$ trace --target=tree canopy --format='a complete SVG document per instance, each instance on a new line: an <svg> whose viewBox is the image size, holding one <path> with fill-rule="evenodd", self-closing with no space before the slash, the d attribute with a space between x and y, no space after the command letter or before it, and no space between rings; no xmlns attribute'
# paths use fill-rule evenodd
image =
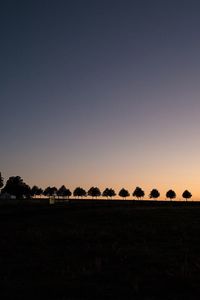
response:
<svg viewBox="0 0 200 300"><path fill-rule="evenodd" d="M182 196L186 201L192 197L192 194L187 190L185 190L182 195Z"/></svg>
<svg viewBox="0 0 200 300"><path fill-rule="evenodd" d="M43 191L42 189L35 185L34 185L31 190L31 194L34 198L34 196L38 196L42 195Z"/></svg>
<svg viewBox="0 0 200 300"><path fill-rule="evenodd" d="M153 199L151 198L156 199L160 197L160 194L158 190L156 189L152 189L150 193L149 198L151 199Z"/></svg>
<svg viewBox="0 0 200 300"><path fill-rule="evenodd" d="M49 197L50 196L56 195L57 191L57 188L55 187L50 187L50 186L46 188L43 193L44 195Z"/></svg>
<svg viewBox="0 0 200 300"><path fill-rule="evenodd" d="M75 190L73 192L73 196L76 197L83 197L87 195L86 191L82 188L80 187L79 187L75 188Z"/></svg>
<svg viewBox="0 0 200 300"><path fill-rule="evenodd" d="M93 197L97 197L101 196L101 193L99 188L97 187L91 187L88 191L88 196L91 196L93 199Z"/></svg>
<svg viewBox="0 0 200 300"><path fill-rule="evenodd" d="M63 185L58 189L57 194L59 196L64 197L68 197L69 198L72 194L70 190L65 187L65 185Z"/></svg>
<svg viewBox="0 0 200 300"><path fill-rule="evenodd" d="M12 176L11 178L10 176L6 183L2 191L2 193L8 193L8 194L16 196L16 198L29 197L31 194L31 190L29 186L29 185L26 184L20 176Z"/></svg>
<svg viewBox="0 0 200 300"><path fill-rule="evenodd" d="M176 194L173 190L169 190L168 192L167 190L166 197L167 198L169 198L171 200L176 198Z"/></svg>
<svg viewBox="0 0 200 300"><path fill-rule="evenodd" d="M133 197L137 197L135 198L140 199L144 197L145 195L144 191L139 187L136 187L136 188L133 193L133 195L132 193Z"/></svg>
<svg viewBox="0 0 200 300"><path fill-rule="evenodd" d="M114 190L115 189L110 188L106 188L103 192L102 195L103 196L108 198L109 196L111 198L115 196L116 194Z"/></svg>
<svg viewBox="0 0 200 300"><path fill-rule="evenodd" d="M129 191L123 188L119 191L119 196L126 199L126 197L129 197L130 195L130 193L128 192Z"/></svg>

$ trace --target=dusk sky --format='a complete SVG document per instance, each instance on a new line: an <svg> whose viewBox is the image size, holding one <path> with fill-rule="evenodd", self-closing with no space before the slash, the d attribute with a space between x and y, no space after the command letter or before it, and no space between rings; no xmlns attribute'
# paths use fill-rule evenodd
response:
<svg viewBox="0 0 200 300"><path fill-rule="evenodd" d="M0 4L0 36L1 40L0 55L0 119L1 131L0 154L0 170L6 181L9 176L19 175L31 186L35 184L44 188L50 184L59 187L63 184L72 190L79 185L86 189L96 185L102 190L106 187L113 187L117 192L123 187L132 192L136 186L141 186L148 195L151 188L158 188L163 199L167 189L174 189L179 200L184 189L189 189L193 195L193 199L200 199L200 8L200 1L185 0L120 0L79 0L75 1L59 0L42 0L26 1L2 0Z"/></svg>

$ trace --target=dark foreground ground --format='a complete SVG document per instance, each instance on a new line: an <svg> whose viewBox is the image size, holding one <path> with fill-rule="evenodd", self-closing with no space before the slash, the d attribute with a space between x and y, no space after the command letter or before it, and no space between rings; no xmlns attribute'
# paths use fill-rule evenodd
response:
<svg viewBox="0 0 200 300"><path fill-rule="evenodd" d="M200 204L163 204L157 205L153 203L143 204L131 203L127 204L120 202L112 204L98 204L84 203L80 201L52 206L37 204L4 206L0 207L0 278L1 284L0 293L1 299L140 299L200 299Z"/></svg>

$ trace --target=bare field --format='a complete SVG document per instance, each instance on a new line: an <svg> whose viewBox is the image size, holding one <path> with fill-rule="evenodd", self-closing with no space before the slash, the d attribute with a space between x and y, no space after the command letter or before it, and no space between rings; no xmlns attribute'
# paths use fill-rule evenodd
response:
<svg viewBox="0 0 200 300"><path fill-rule="evenodd" d="M0 294L3 299L39 299L45 297L51 299L199 299L200 293L200 204L196 202L188 203L151 202L123 201L86 201L61 202L51 206L44 203L9 205L1 206L0 215L0 235L1 239L0 256L1 264L0 273L1 287Z"/></svg>

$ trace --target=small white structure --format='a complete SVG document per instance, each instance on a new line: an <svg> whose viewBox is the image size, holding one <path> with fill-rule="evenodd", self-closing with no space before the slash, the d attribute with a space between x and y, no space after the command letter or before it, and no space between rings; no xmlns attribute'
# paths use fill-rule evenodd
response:
<svg viewBox="0 0 200 300"><path fill-rule="evenodd" d="M50 196L49 199L49 204L51 205L55 204L55 196Z"/></svg>

